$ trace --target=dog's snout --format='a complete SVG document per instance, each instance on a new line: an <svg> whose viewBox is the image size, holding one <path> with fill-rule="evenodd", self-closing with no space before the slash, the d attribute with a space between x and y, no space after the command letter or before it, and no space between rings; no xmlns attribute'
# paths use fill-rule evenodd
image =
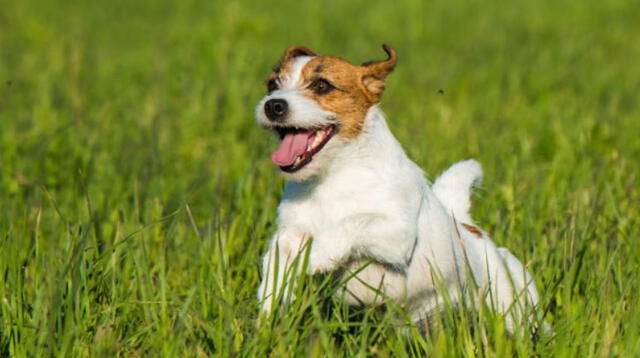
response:
<svg viewBox="0 0 640 358"><path fill-rule="evenodd" d="M280 99L270 99L265 103L264 108L265 113L268 118L273 121L279 121L283 119L287 113L288 109L288 104L286 100Z"/></svg>

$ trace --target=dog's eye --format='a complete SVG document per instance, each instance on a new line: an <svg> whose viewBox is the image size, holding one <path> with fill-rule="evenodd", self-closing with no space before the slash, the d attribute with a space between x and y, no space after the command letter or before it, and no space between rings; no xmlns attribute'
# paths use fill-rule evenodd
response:
<svg viewBox="0 0 640 358"><path fill-rule="evenodd" d="M276 79L272 79L267 82L267 87L268 93L278 90L279 87L277 82Z"/></svg>
<svg viewBox="0 0 640 358"><path fill-rule="evenodd" d="M325 94L329 92L335 88L330 82L325 79L321 78L317 79L311 83L310 87L314 92L315 93L319 95Z"/></svg>

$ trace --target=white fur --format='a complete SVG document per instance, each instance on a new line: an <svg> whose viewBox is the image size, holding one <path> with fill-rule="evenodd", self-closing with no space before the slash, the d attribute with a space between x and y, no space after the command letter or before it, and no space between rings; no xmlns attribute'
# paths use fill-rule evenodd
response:
<svg viewBox="0 0 640 358"><path fill-rule="evenodd" d="M473 187L481 184L483 174L480 164L476 161L471 159L456 163L449 168L437 178L432 187L434 193L446 208L448 208L457 219L465 223L473 223L469 213L471 205L469 190Z"/></svg>
<svg viewBox="0 0 640 358"><path fill-rule="evenodd" d="M376 304L390 299L403 304L417 323L443 304L443 289L453 301L467 302L467 297L484 297L486 301L505 315L508 329L512 331L523 318L526 306L536 306L538 298L535 283L523 266L507 249L497 247L485 234L480 238L463 227L462 223L472 224L469 214L471 187L483 177L480 165L472 159L452 165L430 188L419 167L409 159L388 128L382 112L374 105L367 114L363 131L357 138L346 142L334 137L299 176L290 177L278 210L278 225L263 263L263 280L257 293L264 311L271 311L275 304L287 302L301 265L293 265L294 260L310 244L307 271L312 274L344 269L347 274L359 269L368 261L373 261L348 282L339 294L351 304ZM294 113L321 113L316 103L295 102ZM285 87L269 96L288 96L295 99L295 83L288 83ZM460 292L468 292L470 280L476 280L479 289L474 296L460 297ZM315 121L327 121L332 116L325 113L315 117ZM294 115L292 121L303 120ZM258 118L264 117L258 109Z"/></svg>

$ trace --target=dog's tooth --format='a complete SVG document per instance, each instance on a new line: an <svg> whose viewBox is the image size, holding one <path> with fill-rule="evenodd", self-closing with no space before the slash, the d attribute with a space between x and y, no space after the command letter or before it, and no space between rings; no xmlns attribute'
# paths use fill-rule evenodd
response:
<svg viewBox="0 0 640 358"><path fill-rule="evenodd" d="M297 156L297 157L294 163L294 166L299 164L301 160L301 156Z"/></svg>

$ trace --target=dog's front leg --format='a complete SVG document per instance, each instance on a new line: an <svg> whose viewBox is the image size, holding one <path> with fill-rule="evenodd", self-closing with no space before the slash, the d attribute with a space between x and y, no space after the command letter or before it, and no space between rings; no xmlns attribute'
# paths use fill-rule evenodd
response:
<svg viewBox="0 0 640 358"><path fill-rule="evenodd" d="M304 252L309 235L301 231L284 228L279 228L277 232L272 237L269 248L263 259L262 280L258 290L258 297L264 312L270 312L274 309L274 305L281 301L285 303L291 298L291 293L304 258Z"/></svg>
<svg viewBox="0 0 640 358"><path fill-rule="evenodd" d="M363 258L370 258L381 263L390 265L402 271L409 265L416 240L416 230L415 226L382 214L356 214L343 219L334 226L321 231L314 236L309 257L308 270L310 274L332 271L354 255Z"/></svg>

